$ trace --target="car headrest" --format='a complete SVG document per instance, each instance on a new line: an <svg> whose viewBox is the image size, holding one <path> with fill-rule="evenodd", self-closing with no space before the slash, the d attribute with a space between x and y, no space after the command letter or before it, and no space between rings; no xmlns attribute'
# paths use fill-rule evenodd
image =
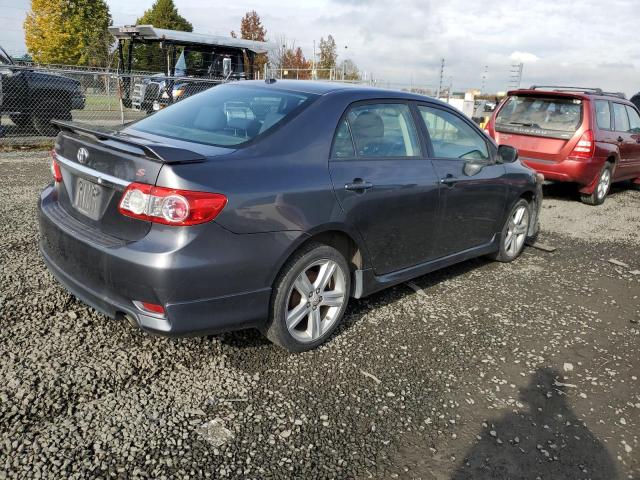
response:
<svg viewBox="0 0 640 480"><path fill-rule="evenodd" d="M382 118L377 113L365 111L359 114L353 122L352 127L355 136L362 138L382 138L384 135L384 124Z"/></svg>
<svg viewBox="0 0 640 480"><path fill-rule="evenodd" d="M193 126L198 129L210 131L220 130L226 128L227 124L227 116L220 108L210 107L202 107L199 111L193 122Z"/></svg>

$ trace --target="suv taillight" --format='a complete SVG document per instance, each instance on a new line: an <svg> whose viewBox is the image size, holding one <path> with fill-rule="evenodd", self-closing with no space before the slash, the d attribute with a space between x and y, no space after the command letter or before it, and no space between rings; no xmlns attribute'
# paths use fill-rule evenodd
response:
<svg viewBox="0 0 640 480"><path fill-rule="evenodd" d="M222 210L227 203L227 199L223 194L182 190L160 187L139 183L133 183L128 186L123 195L118 208L121 214L138 219L169 225L184 226L200 224L213 220Z"/></svg>
<svg viewBox="0 0 640 480"><path fill-rule="evenodd" d="M59 165L57 161L57 157L55 151L56 150L51 150L50 154L51 158L51 172L55 182L59 184L63 180L61 171Z"/></svg>
<svg viewBox="0 0 640 480"><path fill-rule="evenodd" d="M581 137L571 153L569 154L569 158L586 159L592 158L595 150L595 145L594 138L592 130L587 130Z"/></svg>

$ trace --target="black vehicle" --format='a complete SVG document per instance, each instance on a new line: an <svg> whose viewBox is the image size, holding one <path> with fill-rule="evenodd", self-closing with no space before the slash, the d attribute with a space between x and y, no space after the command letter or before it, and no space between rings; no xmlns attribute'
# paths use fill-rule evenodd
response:
<svg viewBox="0 0 640 480"><path fill-rule="evenodd" d="M141 66L145 69L154 68L163 73L123 79L125 106L149 112L163 108L172 103L227 81L253 79L256 73L254 69L256 55L267 53L268 43L220 36L155 28L151 25L109 27L110 32L118 41L118 73L129 74Z"/></svg>
<svg viewBox="0 0 640 480"><path fill-rule="evenodd" d="M413 94L317 82L270 80L229 83L201 93L116 131L93 130L62 122L52 161L55 182L42 192L39 205L42 255L51 272L77 297L113 318L124 317L144 329L168 335L203 334L250 327L260 328L272 342L292 351L308 350L324 343L340 322L350 297L359 298L440 268L484 254L507 263L520 255L527 238L536 236L543 178L519 162L515 148L497 145L475 124L451 107L434 99Z"/></svg>
<svg viewBox="0 0 640 480"><path fill-rule="evenodd" d="M11 120L17 127L49 136L57 134L57 128L50 123L52 119L71 120L71 111L84 108L85 99L80 84L77 80L56 74L40 72L32 68L15 65L10 56L0 46L0 115L8 115Z"/></svg>

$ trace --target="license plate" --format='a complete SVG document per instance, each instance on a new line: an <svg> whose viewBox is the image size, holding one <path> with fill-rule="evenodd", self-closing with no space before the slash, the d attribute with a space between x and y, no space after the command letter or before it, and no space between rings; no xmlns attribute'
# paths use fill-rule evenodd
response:
<svg viewBox="0 0 640 480"><path fill-rule="evenodd" d="M77 178L75 200L74 205L76 209L85 215L95 220L99 220L100 210L100 206L102 205L103 187L100 186L83 178Z"/></svg>

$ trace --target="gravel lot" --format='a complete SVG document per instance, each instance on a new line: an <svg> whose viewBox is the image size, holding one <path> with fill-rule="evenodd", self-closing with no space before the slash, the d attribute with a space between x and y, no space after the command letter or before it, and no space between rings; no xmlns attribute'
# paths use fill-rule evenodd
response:
<svg viewBox="0 0 640 480"><path fill-rule="evenodd" d="M37 253L36 197L50 177L46 152L0 153L0 238L0 389L0 478L419 478L423 479L510 478L640 478L640 255L640 192L618 188L600 209L578 203L569 188L547 187L540 241L558 248L553 254L529 247L518 261L507 265L478 258L351 304L344 327L324 348L304 354L287 355L250 331L212 337L174 340L154 337L100 315L68 295L47 272Z"/></svg>

